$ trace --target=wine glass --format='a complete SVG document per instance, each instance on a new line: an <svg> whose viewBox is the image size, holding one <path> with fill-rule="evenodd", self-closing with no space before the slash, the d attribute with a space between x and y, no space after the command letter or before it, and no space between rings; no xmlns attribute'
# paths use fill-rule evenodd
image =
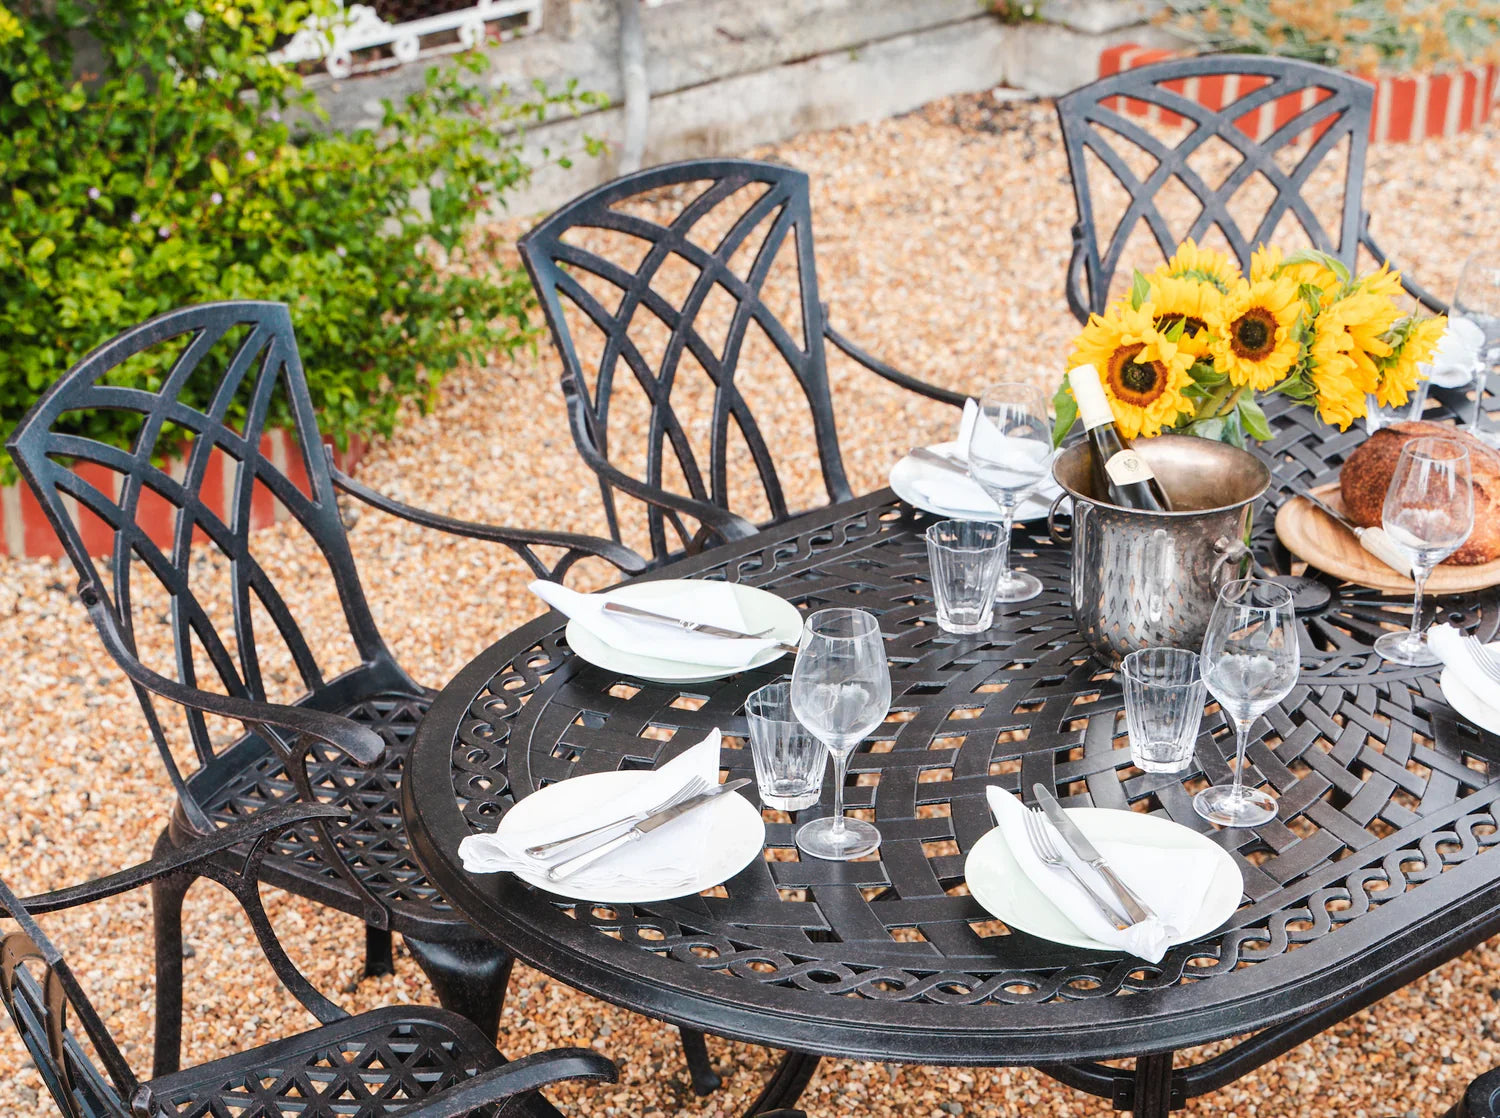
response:
<svg viewBox="0 0 1500 1118"><path fill-rule="evenodd" d="M1475 253L1467 258L1461 270L1450 312L1450 318L1466 320L1482 332L1483 337L1474 376L1475 402L1467 430L1489 446L1500 445L1500 438L1493 432L1480 430L1488 378L1491 372L1500 362L1500 257L1485 253Z"/></svg>
<svg viewBox="0 0 1500 1118"><path fill-rule="evenodd" d="M1202 648L1202 668L1207 688L1231 720L1237 738L1233 783L1202 789L1194 799L1195 810L1207 820L1225 826L1257 826L1276 817L1276 801L1264 790L1245 787L1244 780L1249 733L1255 719L1281 701L1296 683L1301 666L1292 595L1286 587L1264 579L1244 579L1227 583L1219 592Z"/></svg>
<svg viewBox="0 0 1500 1118"><path fill-rule="evenodd" d="M1428 647L1422 625L1422 600L1425 583L1433 568L1459 548L1472 532L1474 517L1471 465L1468 449L1455 439L1430 437L1412 440L1403 447L1385 497L1382 512L1382 526L1388 536L1409 556L1416 586L1410 630L1387 633L1375 640L1374 649L1387 660L1410 666L1431 666L1440 660Z"/></svg>
<svg viewBox="0 0 1500 1118"><path fill-rule="evenodd" d="M844 791L848 759L862 739L883 721L891 704L891 682L883 639L876 617L865 611L847 608L831 608L814 612L806 621L792 676L791 697L793 711L800 722L828 747L834 766L834 815L806 823L796 834L797 847L811 856L833 860L849 860L874 852L882 838L872 823L844 817Z"/></svg>
<svg viewBox="0 0 1500 1118"><path fill-rule="evenodd" d="M997 602L1021 602L1035 597L1043 590L1040 581L1030 574L1014 571L1009 564L1009 548L1015 511L1020 501L1047 477L1053 455L1046 395L1038 388L1026 383L1006 382L987 387L980 398L978 415L973 425L966 450L971 476L997 504L1003 529L1000 560L1001 570L993 600Z"/></svg>

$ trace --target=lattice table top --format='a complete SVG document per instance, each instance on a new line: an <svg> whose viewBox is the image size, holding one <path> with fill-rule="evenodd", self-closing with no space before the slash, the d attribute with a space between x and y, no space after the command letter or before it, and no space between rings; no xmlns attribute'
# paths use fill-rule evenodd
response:
<svg viewBox="0 0 1500 1118"><path fill-rule="evenodd" d="M998 611L994 629L970 638L945 634L934 624L921 531L929 521L881 493L818 512L658 572L742 581L768 588L806 610L840 604L878 612L888 639L894 694L891 715L851 761L850 807L872 809L884 839L878 860L843 864L798 859L791 822L768 822L767 856L709 894L649 905L591 906L550 897L503 875L468 876L457 865L456 844L467 832L491 829L515 798L569 775L658 764L718 725L729 737L722 758L731 775L752 775L741 704L749 691L788 669L786 661L706 685L667 686L619 677L572 657L555 615L534 621L490 647L447 687L420 729L404 782L407 824L420 861L451 901L525 961L612 1002L713 1033L817 1053L945 1063L1035 1063L1132 1055L1252 1032L1325 1006L1379 979L1411 978L1451 955L1477 924L1500 931L1496 803L1500 798L1500 743L1460 720L1445 703L1433 672L1386 666L1368 648L1382 624L1405 624L1410 604L1328 580L1331 603L1305 621L1302 682L1263 722L1249 754L1256 776L1279 796L1279 818L1257 831L1215 831L1193 813L1190 796L1205 780L1226 781L1232 740L1220 714L1208 715L1195 766L1187 775L1145 775L1130 765L1119 685L1074 632L1068 598L1068 550L1048 541L1044 524L1018 533L1016 559L1048 587L1040 598ZM982 791L993 782L1015 791L1039 781L1066 803L1161 813L1209 834L1233 853L1244 875L1245 901L1224 930L1172 950L1160 964L1053 944L1003 927L966 894L963 857L992 825ZM1285 416L1271 453L1280 483L1325 481L1355 439ZM1498 596L1489 593L1443 599L1446 616L1488 640L1496 632ZM1262 509L1257 537L1263 563L1286 570Z"/></svg>

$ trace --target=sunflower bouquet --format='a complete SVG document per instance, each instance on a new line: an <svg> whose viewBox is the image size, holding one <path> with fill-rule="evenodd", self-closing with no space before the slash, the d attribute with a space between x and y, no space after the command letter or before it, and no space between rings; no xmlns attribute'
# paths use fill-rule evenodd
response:
<svg viewBox="0 0 1500 1118"><path fill-rule="evenodd" d="M1267 440L1272 433L1256 394L1281 393L1296 403L1316 408L1321 420L1342 429L1365 414L1370 398L1383 407L1404 405L1447 327L1445 318L1402 313L1400 276L1387 267L1356 277L1339 259L1309 250L1283 258L1280 249L1262 247L1253 254L1248 279L1229 256L1199 247L1190 239L1162 266L1147 276L1137 272L1130 292L1088 322L1076 340L1069 366L1090 363L1098 370L1122 434L1129 439L1169 431L1244 445L1246 440ZM1060 443L1078 417L1066 378L1056 397L1055 440Z"/></svg>

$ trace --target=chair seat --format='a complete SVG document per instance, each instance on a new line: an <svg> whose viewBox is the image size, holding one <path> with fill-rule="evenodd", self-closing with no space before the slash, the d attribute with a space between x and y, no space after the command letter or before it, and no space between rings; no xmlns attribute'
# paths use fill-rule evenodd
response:
<svg viewBox="0 0 1500 1118"><path fill-rule="evenodd" d="M366 888L392 912L392 928L422 938L445 938L444 929L467 930L468 926L427 879L412 856L400 810L400 780L413 733L431 703L431 695L381 690L336 711L377 731L387 744L383 761L366 769L328 746L313 747L310 768L314 793L320 801L348 809L350 820L334 830L339 849ZM215 764L195 775L188 787L213 821L220 826L244 819L263 809L298 799L297 791L283 765L263 739L253 735L221 753ZM361 917L369 907L333 863L310 825L291 831L274 845L265 862L262 875L265 882Z"/></svg>
<svg viewBox="0 0 1500 1118"><path fill-rule="evenodd" d="M163 1114L181 1118L369 1118L391 1114L506 1061L466 1018L434 1007L395 1006L364 1013L235 1055L168 1075L146 1084ZM517 1118L557 1113L534 1095L473 1111L474 1118Z"/></svg>

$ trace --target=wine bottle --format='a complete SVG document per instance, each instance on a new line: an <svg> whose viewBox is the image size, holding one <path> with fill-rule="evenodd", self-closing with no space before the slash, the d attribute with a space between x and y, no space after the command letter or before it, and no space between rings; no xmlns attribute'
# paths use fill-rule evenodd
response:
<svg viewBox="0 0 1500 1118"><path fill-rule="evenodd" d="M1085 364L1070 370L1069 381L1090 443L1095 495L1122 507L1151 512L1171 512L1172 507L1150 467L1145 460L1120 433L1095 366Z"/></svg>

